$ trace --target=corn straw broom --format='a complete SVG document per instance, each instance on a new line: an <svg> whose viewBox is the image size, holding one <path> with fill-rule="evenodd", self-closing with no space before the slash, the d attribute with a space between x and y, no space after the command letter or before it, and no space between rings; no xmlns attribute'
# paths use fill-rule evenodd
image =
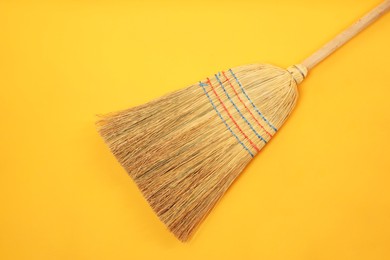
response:
<svg viewBox="0 0 390 260"><path fill-rule="evenodd" d="M202 221L253 157L266 145L289 116L297 101L298 95L297 87L304 79L311 69L390 9L390 0L386 0L301 63L285 69L265 64L246 65L220 72L184 89L169 94L146 104L103 116L97 123L99 132L117 159L133 179L159 218L177 238L183 241L188 240Z"/></svg>

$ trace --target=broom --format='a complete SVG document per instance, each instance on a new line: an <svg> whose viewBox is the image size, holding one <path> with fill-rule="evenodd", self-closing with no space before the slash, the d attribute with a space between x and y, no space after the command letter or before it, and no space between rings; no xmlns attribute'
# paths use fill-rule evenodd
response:
<svg viewBox="0 0 390 260"><path fill-rule="evenodd" d="M117 159L135 182L152 208L160 219L180 241L187 241L202 221L253 157L268 143L289 116L297 101L298 95L297 87L307 75L308 71L390 9L390 0L386 0L301 63L285 69L265 64L246 65L220 72L182 90L177 91L143 105L103 116L97 123L99 132Z"/></svg>

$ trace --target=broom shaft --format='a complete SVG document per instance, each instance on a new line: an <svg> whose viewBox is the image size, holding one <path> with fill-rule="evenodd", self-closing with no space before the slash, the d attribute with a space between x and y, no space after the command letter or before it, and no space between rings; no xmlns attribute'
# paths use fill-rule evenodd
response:
<svg viewBox="0 0 390 260"><path fill-rule="evenodd" d="M319 63L330 55L364 29L388 11L390 10L390 0L386 0L357 21L351 26L342 32L333 39L302 62L300 63L304 66L309 70L316 66Z"/></svg>

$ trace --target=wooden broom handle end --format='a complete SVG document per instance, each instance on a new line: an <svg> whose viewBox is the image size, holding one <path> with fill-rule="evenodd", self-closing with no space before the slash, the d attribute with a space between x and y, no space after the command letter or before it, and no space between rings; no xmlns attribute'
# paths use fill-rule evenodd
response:
<svg viewBox="0 0 390 260"><path fill-rule="evenodd" d="M390 0L385 0L379 5L373 9L368 13L348 28L342 32L329 42L310 56L300 63L309 70L310 70L327 57L351 39L356 35L367 27L375 21L380 17L390 10Z"/></svg>

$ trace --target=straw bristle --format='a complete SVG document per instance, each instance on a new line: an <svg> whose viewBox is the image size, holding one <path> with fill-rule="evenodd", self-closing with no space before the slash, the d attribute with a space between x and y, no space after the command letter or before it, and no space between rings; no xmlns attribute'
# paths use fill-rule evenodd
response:
<svg viewBox="0 0 390 260"><path fill-rule="evenodd" d="M296 67L292 67L288 70L269 65L245 65L217 74L185 89L177 91L143 105L104 116L97 124L100 133L113 153L135 182L157 215L178 239L186 241L244 168L272 137L284 122L294 107L297 99L297 83L303 79Z"/></svg>

